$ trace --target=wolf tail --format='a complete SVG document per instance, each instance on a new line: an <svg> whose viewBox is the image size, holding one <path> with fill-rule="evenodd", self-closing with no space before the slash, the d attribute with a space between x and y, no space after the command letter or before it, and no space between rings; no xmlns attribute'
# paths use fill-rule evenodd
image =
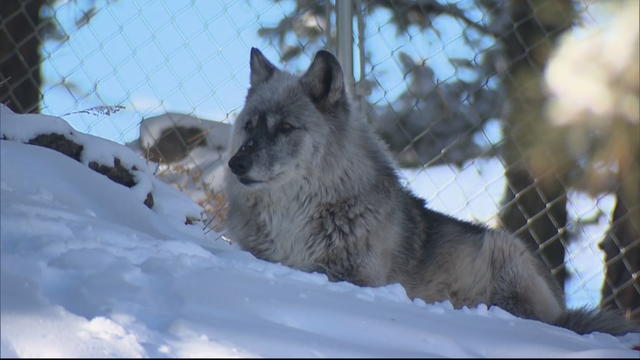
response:
<svg viewBox="0 0 640 360"><path fill-rule="evenodd" d="M626 319L618 313L613 311L608 310L581 308L568 310L552 323L571 330L580 334L584 334L596 331L608 333L614 335L620 335L631 332L640 332L640 324Z"/></svg>

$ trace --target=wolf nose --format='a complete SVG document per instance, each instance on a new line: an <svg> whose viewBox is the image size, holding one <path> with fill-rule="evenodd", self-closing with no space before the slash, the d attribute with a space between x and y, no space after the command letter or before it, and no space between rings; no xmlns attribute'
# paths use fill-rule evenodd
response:
<svg viewBox="0 0 640 360"><path fill-rule="evenodd" d="M229 167L234 174L239 176L243 176L247 174L251 166L251 160L248 156L242 155L234 155L228 163Z"/></svg>

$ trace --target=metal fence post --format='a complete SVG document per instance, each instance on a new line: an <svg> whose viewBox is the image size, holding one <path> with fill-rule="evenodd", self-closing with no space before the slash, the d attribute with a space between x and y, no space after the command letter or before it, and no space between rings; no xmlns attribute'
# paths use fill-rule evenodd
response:
<svg viewBox="0 0 640 360"><path fill-rule="evenodd" d="M353 92L354 81L353 66L353 28L352 24L353 14L353 5L351 0L336 0L336 20L337 42L337 57L342 67L345 78L347 91Z"/></svg>

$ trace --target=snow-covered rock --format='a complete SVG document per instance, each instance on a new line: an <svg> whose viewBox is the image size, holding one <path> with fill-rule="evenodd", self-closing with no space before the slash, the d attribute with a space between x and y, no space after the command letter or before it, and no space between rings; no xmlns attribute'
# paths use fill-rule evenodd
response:
<svg viewBox="0 0 640 360"><path fill-rule="evenodd" d="M164 181L173 185L188 195L197 203L202 206L209 217L209 226L218 229L222 227L224 221L226 206L222 193L223 167L226 163L225 158L228 144L231 133L231 124L202 119L188 114L168 113L147 118L141 122L139 138L127 145L142 156L153 162L157 163L156 175Z"/></svg>

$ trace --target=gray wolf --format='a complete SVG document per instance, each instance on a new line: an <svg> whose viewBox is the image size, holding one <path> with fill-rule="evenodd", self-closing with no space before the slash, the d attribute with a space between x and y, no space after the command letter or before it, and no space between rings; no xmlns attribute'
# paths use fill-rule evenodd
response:
<svg viewBox="0 0 640 360"><path fill-rule="evenodd" d="M345 281L364 286L380 286L392 283L401 283L411 298L417 297L429 302L448 300L456 307L475 306L481 303L498 306L516 315L566 327L580 333L599 331L621 334L634 328L613 313L591 310L567 310L561 290L530 250L517 238L505 232L462 221L428 209L423 201L401 186L387 150L348 98L340 64L330 52L319 51L306 72L299 77L280 70L265 58L259 50L252 48L250 59L250 85L244 107L234 122L224 183L229 209L226 227L228 236L257 257L309 272L323 272L333 281Z"/></svg>

